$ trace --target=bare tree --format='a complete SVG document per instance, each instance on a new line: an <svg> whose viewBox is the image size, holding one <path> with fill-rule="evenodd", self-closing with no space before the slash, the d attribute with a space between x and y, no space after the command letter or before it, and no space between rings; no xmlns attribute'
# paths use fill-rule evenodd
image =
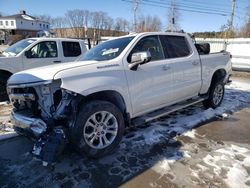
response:
<svg viewBox="0 0 250 188"><path fill-rule="evenodd" d="M80 38L86 37L85 36L85 27L88 27L89 22L90 12L86 10L82 10L76 9L74 10L69 10L65 15L67 21L73 32L75 37Z"/></svg>
<svg viewBox="0 0 250 188"><path fill-rule="evenodd" d="M112 21L113 19L108 16L107 13L100 11L97 12L93 12L91 17L91 25L94 29L93 38L94 41L99 40L101 36L101 30L102 30L108 27L109 28L113 27L111 26L113 25L107 22L109 21L114 22Z"/></svg>
<svg viewBox="0 0 250 188"><path fill-rule="evenodd" d="M111 32L112 28L113 28L114 22L113 18L112 18L108 16L107 16L104 21L104 24L103 29L109 31L107 32Z"/></svg>
<svg viewBox="0 0 250 188"><path fill-rule="evenodd" d="M162 25L161 21L157 16L153 16L153 17L149 15L148 16L144 17L146 16L140 16L138 25L137 32L147 32L160 31L162 27Z"/></svg>
<svg viewBox="0 0 250 188"><path fill-rule="evenodd" d="M114 30L118 31L127 32L129 29L129 23L126 19L122 18L117 18L115 22L114 29Z"/></svg>
<svg viewBox="0 0 250 188"><path fill-rule="evenodd" d="M246 20L244 25L241 29L240 27L239 35L238 33L239 37L245 37L250 38L250 6L247 7L247 12L245 20Z"/></svg>
<svg viewBox="0 0 250 188"><path fill-rule="evenodd" d="M228 38L234 38L235 36L235 31L234 31L235 29L231 27L230 21L228 20L227 19L227 23L223 25L222 25L220 29L221 33L220 37L223 38L227 39Z"/></svg>
<svg viewBox="0 0 250 188"><path fill-rule="evenodd" d="M167 27L167 31L177 31L181 29L180 24L179 26L180 13L179 13L177 5L176 0L172 0L171 3L171 5L168 12Z"/></svg>
<svg viewBox="0 0 250 188"><path fill-rule="evenodd" d="M67 22L65 22L65 17L55 17L57 18L53 18L51 21L51 26L54 30L54 31L58 37L69 37L67 33L66 27L68 27Z"/></svg>
<svg viewBox="0 0 250 188"><path fill-rule="evenodd" d="M43 14L45 15L35 15L34 17L38 18L37 19L51 23L52 19L53 18L49 15Z"/></svg>

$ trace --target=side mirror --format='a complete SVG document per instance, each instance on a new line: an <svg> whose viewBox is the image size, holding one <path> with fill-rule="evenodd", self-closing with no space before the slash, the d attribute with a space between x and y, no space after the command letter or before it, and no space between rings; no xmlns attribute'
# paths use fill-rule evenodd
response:
<svg viewBox="0 0 250 188"><path fill-rule="evenodd" d="M151 55L149 51L145 51L143 52L133 53L131 57L131 64L130 62L129 67L130 69L136 71L134 70L138 70L137 69L140 64L144 64L150 61L151 59Z"/></svg>
<svg viewBox="0 0 250 188"><path fill-rule="evenodd" d="M30 50L26 51L25 51L24 55L28 58L32 58L32 54Z"/></svg>

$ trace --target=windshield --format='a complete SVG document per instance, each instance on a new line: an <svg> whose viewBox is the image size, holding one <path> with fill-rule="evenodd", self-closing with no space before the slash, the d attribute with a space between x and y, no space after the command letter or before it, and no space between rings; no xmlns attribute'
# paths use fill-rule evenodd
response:
<svg viewBox="0 0 250 188"><path fill-rule="evenodd" d="M37 40L34 39L24 39L12 45L8 48L5 50L3 51L10 54L11 55L16 55L18 54L24 49L31 44Z"/></svg>
<svg viewBox="0 0 250 188"><path fill-rule="evenodd" d="M88 60L92 60L101 61L110 60L115 58L118 57L128 44L131 42L134 37L135 36L130 36L128 37L120 38L104 42L98 45L90 50L84 54L81 58L82 61Z"/></svg>

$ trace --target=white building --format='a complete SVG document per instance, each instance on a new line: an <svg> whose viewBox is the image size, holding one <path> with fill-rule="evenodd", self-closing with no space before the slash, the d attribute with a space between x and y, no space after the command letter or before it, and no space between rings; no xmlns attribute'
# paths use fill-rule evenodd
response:
<svg viewBox="0 0 250 188"><path fill-rule="evenodd" d="M50 28L50 23L38 19L34 17L27 14L26 13L23 9L19 14L2 17L0 17L0 31L2 31L2 35L0 32L0 40L5 40L9 37L13 36L14 35L20 35L24 37L28 37L27 36L31 37L35 37L38 31L48 31Z"/></svg>

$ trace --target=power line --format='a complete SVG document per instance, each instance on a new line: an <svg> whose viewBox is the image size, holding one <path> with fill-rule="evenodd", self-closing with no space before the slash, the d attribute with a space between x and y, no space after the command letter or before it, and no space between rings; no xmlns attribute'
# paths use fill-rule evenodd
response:
<svg viewBox="0 0 250 188"><path fill-rule="evenodd" d="M221 5L210 4L206 3L208 4L200 3L196 3L188 1L189 2L179 0L178 3L179 5L188 6L194 8L194 7L197 8L212 9L212 10L221 11L229 12L231 10L223 8L222 7L221 9ZM171 0L165 0L164 2L169 1ZM157 1L162 3L163 2L164 1ZM220 8L218 8L219 6Z"/></svg>
<svg viewBox="0 0 250 188"><path fill-rule="evenodd" d="M215 15L224 16L228 16L228 14L218 12L208 11L202 11L198 9L192 8L182 8L176 7L177 10L189 12L198 13L204 14ZM144 2L140 2L140 4L156 7L165 8L171 8L171 6L167 5L163 5L152 3L146 3L143 1ZM121 0L125 2L133 3L133 1L131 0Z"/></svg>
<svg viewBox="0 0 250 188"><path fill-rule="evenodd" d="M186 8L191 9L196 9L197 11L197 8L200 12L200 10L209 11L218 12L227 14L232 13L228 10L224 10L220 9L210 8L202 6L190 6L186 4L181 3L177 3L176 2L177 6ZM170 5L172 4L167 2L163 3L162 1L148 0L142 0L142 1L147 2L163 5Z"/></svg>

